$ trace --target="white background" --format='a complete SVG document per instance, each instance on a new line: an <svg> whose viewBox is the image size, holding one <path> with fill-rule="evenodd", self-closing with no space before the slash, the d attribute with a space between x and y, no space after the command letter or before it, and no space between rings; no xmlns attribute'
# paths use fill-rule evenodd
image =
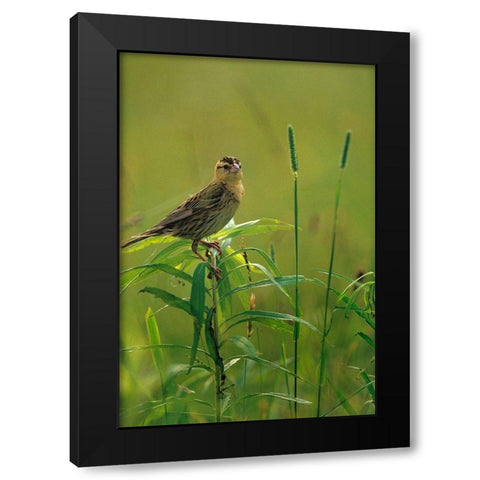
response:
<svg viewBox="0 0 480 480"><path fill-rule="evenodd" d="M479 428L479 315L477 306L479 267L479 132L480 90L478 14L472 1L445 2L344 0L340 1L183 1L42 1L3 3L1 12L0 95L0 195L1 205L0 292L0 433L2 441L0 467L3 479L41 477L54 478L194 478L224 479L276 477L351 479L445 477L478 478ZM84 469L80 470L68 463L68 304L69 58L69 17L79 11L387 30L410 31L412 35L412 355L412 449L385 451L325 454Z"/></svg>

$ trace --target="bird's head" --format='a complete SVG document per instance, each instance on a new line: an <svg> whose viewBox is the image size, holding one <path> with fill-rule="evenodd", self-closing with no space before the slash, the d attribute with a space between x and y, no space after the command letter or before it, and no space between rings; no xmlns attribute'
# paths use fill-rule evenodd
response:
<svg viewBox="0 0 480 480"><path fill-rule="evenodd" d="M236 157L226 156L216 163L214 177L216 181L227 183L235 183L240 182L243 176L242 168L240 162Z"/></svg>

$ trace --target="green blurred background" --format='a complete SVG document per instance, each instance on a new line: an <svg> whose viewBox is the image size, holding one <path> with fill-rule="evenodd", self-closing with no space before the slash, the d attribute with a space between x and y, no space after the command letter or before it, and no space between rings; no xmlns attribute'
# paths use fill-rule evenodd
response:
<svg viewBox="0 0 480 480"><path fill-rule="evenodd" d="M266 217L293 223L293 186L287 138L287 124L294 126L299 162L300 273L309 277L315 276L312 267L328 269L331 241L335 189L339 173L339 161L346 130L353 131L347 168L344 174L339 213L334 271L353 278L359 271L374 271L375 178L375 66L125 53L120 53L120 236L122 240L153 225L187 197L207 184L213 175L215 162L225 155L237 156L242 162L246 194L235 218L236 223ZM372 356L366 345L354 334L364 327L355 317L335 322L329 342L329 374L346 395L360 384L349 364L366 367ZM122 356L120 374L120 408L126 410L152 397L157 381L150 352L142 351ZM121 348L147 344L145 313L149 305L156 312L163 306L162 301L138 292L142 285L126 291L120 297L120 336ZM294 274L293 231L281 231L244 238L247 245L268 249L274 244L277 264L284 275ZM192 320L180 311L169 309L156 314L163 342L190 345L192 336ZM318 286L301 284L301 302L304 318L317 325L322 321L324 293ZM315 379L321 339L301 337L300 374ZM256 291L257 308L294 313L270 286ZM278 334L261 329L261 351L264 357L273 360L279 359ZM160 272L143 284L159 286L187 298L190 290ZM160 246L152 246L140 251L120 255L121 270L146 262ZM286 415L283 408L265 401L248 418L278 418ZM188 362L188 354L168 351L171 362ZM123 426L140 424L139 417L126 415L120 419ZM314 389L305 383L300 391L303 398L313 395ZM363 400L360 395L351 401L360 411ZM265 372L257 372L263 383L269 382ZM326 404L336 402L332 391ZM299 408L303 415L311 416L308 409Z"/></svg>

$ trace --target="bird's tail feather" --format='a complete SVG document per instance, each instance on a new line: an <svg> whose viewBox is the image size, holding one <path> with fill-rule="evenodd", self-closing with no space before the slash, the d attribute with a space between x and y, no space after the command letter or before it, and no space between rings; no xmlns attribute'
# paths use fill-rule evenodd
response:
<svg viewBox="0 0 480 480"><path fill-rule="evenodd" d="M121 245L122 248L125 248L145 239L155 236L162 235L163 231L162 233L163 228L162 228L155 227L151 229L139 234L132 236Z"/></svg>

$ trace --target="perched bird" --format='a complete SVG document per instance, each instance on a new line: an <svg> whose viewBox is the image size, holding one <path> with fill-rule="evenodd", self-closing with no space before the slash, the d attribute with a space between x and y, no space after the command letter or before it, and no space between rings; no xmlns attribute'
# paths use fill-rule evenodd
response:
<svg viewBox="0 0 480 480"><path fill-rule="evenodd" d="M150 237L162 235L169 235L182 238L193 239L192 250L202 261L207 261L198 251L198 245L202 244L208 248L215 248L221 255L221 250L218 242L207 242L202 239L217 232L229 222L237 210L244 193L242 182L243 173L240 161L236 157L226 156L216 163L213 178L207 186L186 200L158 223L144 232L133 236L122 245L123 248ZM218 269L216 269L215 274L218 280L220 278Z"/></svg>

